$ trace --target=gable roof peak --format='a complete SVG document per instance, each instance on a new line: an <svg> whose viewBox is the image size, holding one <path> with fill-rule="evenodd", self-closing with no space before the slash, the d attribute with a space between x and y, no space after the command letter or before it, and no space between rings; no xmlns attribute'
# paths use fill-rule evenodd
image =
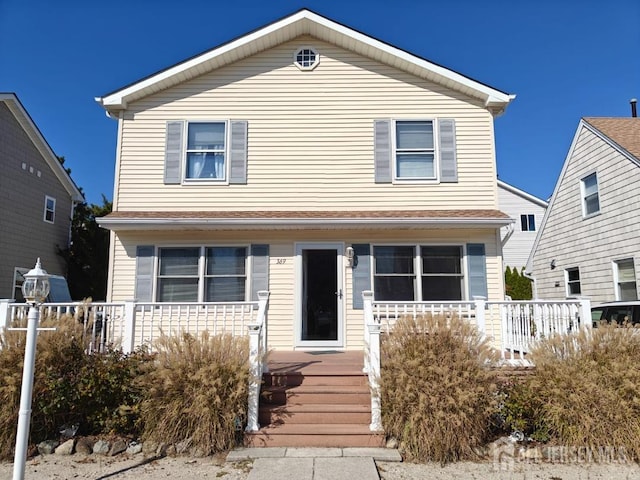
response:
<svg viewBox="0 0 640 480"><path fill-rule="evenodd" d="M303 35L309 35L337 46L395 67L483 101L485 107L495 115L502 114L516 95L511 95L365 34L325 17L305 7L296 12L221 45L96 99L105 109L110 116L126 109L130 103L160 91L291 40Z"/></svg>
<svg viewBox="0 0 640 480"><path fill-rule="evenodd" d="M614 143L617 148L631 155L640 161L640 118L636 117L584 117L582 120Z"/></svg>

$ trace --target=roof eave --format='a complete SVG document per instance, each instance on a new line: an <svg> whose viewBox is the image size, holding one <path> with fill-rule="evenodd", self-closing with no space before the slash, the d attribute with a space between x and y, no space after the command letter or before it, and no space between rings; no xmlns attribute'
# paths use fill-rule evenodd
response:
<svg viewBox="0 0 640 480"><path fill-rule="evenodd" d="M247 230L312 229L347 229L378 228L422 228L426 227L447 228L500 228L513 222L512 218L383 218L351 218L329 219L324 218L312 219L307 218L269 219L242 218L226 219L160 218L149 219L131 218L123 218L111 219L107 217L102 217L97 219L99 226L113 231L168 230Z"/></svg>

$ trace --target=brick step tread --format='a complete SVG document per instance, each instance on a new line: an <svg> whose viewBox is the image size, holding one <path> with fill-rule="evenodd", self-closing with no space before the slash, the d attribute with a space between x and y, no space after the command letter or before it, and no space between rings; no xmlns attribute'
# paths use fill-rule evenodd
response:
<svg viewBox="0 0 640 480"><path fill-rule="evenodd" d="M257 434L276 435L342 435L346 436L357 435L381 435L383 432L372 432L369 428L369 424L306 424L302 423L294 424L284 424L263 426Z"/></svg>

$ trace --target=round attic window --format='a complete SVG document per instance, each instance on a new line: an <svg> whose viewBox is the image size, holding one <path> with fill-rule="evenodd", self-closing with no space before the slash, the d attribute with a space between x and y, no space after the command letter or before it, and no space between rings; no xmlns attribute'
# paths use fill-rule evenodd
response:
<svg viewBox="0 0 640 480"><path fill-rule="evenodd" d="M294 62L297 67L302 70L311 70L315 68L319 63L320 58L318 53L311 48L305 47L300 49L295 53L294 58Z"/></svg>

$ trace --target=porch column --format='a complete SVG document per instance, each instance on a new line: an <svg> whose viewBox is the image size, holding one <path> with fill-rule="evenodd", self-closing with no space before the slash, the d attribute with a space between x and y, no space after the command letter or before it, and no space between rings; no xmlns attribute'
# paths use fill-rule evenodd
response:
<svg viewBox="0 0 640 480"><path fill-rule="evenodd" d="M382 431L381 410L380 387L379 383L381 374L380 355L380 324L370 322L367 326L369 334L368 356L369 358L369 370L368 374L371 391L371 423L369 427L371 431Z"/></svg>
<svg viewBox="0 0 640 480"><path fill-rule="evenodd" d="M580 313L579 313L581 321L581 327L585 329L591 329L593 325L591 314L591 303L589 299L580 299Z"/></svg>
<svg viewBox="0 0 640 480"><path fill-rule="evenodd" d="M15 301L12 299L0 299L0 334L7 328L9 327L12 319L10 318L11 310L8 305Z"/></svg>
<svg viewBox="0 0 640 480"><path fill-rule="evenodd" d="M486 302L486 298L481 296L474 296L473 299L474 299L475 309L476 323L478 330L484 338L486 335L486 317L485 312Z"/></svg>
<svg viewBox="0 0 640 480"><path fill-rule="evenodd" d="M136 304L135 300L126 300L124 303L124 332L122 342L123 353L127 354L132 353L135 349L136 308Z"/></svg>

